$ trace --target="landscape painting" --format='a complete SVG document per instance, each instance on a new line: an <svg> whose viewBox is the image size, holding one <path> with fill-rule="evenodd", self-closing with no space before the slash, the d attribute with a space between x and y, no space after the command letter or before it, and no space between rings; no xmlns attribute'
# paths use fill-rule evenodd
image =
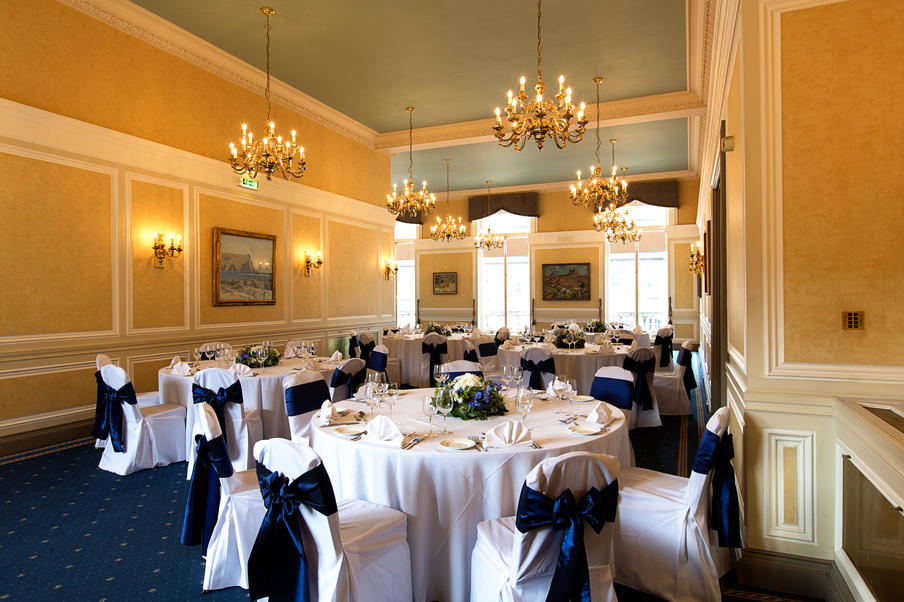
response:
<svg viewBox="0 0 904 602"><path fill-rule="evenodd" d="M433 274L433 295L453 295L457 294L457 272L437 272Z"/></svg>
<svg viewBox="0 0 904 602"><path fill-rule="evenodd" d="M542 264L542 300L590 300L590 263L566 263L562 264Z"/></svg>
<svg viewBox="0 0 904 602"><path fill-rule="evenodd" d="M213 305L275 305L275 291L274 272L276 235L256 233L215 227L213 231L214 240L213 291Z"/></svg>

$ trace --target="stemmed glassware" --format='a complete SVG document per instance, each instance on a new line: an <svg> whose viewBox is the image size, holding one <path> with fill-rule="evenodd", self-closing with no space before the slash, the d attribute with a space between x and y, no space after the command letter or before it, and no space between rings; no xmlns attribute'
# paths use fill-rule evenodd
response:
<svg viewBox="0 0 904 602"><path fill-rule="evenodd" d="M428 393L423 397L422 411L429 420L429 433L425 436L432 439L435 435L432 429L432 420L438 411L434 401L432 393Z"/></svg>
<svg viewBox="0 0 904 602"><path fill-rule="evenodd" d="M436 409L443 417L443 426L441 434L447 434L451 432L446 427L446 420L448 413L453 409L453 401L451 395L448 391L443 391L438 394L438 398L436 400Z"/></svg>
<svg viewBox="0 0 904 602"><path fill-rule="evenodd" d="M310 342L310 350L312 357L316 356L318 348L318 341L315 340Z"/></svg>
<svg viewBox="0 0 904 602"><path fill-rule="evenodd" d="M389 413L389 417L392 418L392 408L397 402L399 398L399 386L397 382L389 383L388 387L386 402L388 409Z"/></svg>
<svg viewBox="0 0 904 602"><path fill-rule="evenodd" d="M264 367L264 363L267 358L269 354L266 348L263 343L255 349L255 355L258 361L260 369Z"/></svg>
<svg viewBox="0 0 904 602"><path fill-rule="evenodd" d="M513 380L513 366L505 365L504 364L502 373L503 393L504 394L511 388Z"/></svg>
<svg viewBox="0 0 904 602"><path fill-rule="evenodd" d="M519 388L515 400L515 406L521 416L521 425L526 427L526 418L532 408L534 400L534 396L533 391L528 388Z"/></svg>
<svg viewBox="0 0 904 602"><path fill-rule="evenodd" d="M523 368L518 364L517 364L510 367L510 374L512 381L512 386L516 387L521 388L523 381Z"/></svg>
<svg viewBox="0 0 904 602"><path fill-rule="evenodd" d="M438 387L443 386L448 378L448 374L444 365L440 364L436 364L434 367L434 379Z"/></svg>
<svg viewBox="0 0 904 602"><path fill-rule="evenodd" d="M194 348L193 351L193 357L195 361L195 367L197 368L200 364L201 356L201 352L199 348Z"/></svg>

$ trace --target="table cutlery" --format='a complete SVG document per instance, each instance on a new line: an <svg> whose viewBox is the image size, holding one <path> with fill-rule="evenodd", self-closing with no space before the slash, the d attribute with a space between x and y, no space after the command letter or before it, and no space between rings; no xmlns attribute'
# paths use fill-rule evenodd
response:
<svg viewBox="0 0 904 602"><path fill-rule="evenodd" d="M413 439L408 443L401 448L406 450L410 449L427 438L426 436L420 436Z"/></svg>
<svg viewBox="0 0 904 602"><path fill-rule="evenodd" d="M530 440L531 447L535 449L542 449L542 446L541 446L533 440Z"/></svg>
<svg viewBox="0 0 904 602"><path fill-rule="evenodd" d="M483 445L483 440L480 435L472 434L473 435L468 435L468 439L476 443L478 451L486 451Z"/></svg>
<svg viewBox="0 0 904 602"><path fill-rule="evenodd" d="M352 441L357 441L363 437L367 432L365 431L349 439Z"/></svg>

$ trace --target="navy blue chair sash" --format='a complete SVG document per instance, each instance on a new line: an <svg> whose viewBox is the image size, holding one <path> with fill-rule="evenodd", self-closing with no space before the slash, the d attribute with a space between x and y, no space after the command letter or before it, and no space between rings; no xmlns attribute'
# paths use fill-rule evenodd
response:
<svg viewBox="0 0 904 602"><path fill-rule="evenodd" d="M451 372L447 373L448 375L448 380L451 381L460 376L467 374L473 374L482 377L484 373L480 370L468 370L470 371Z"/></svg>
<svg viewBox="0 0 904 602"><path fill-rule="evenodd" d="M367 366L369 369L379 372L385 372L388 364L388 357L386 353L372 351L369 355Z"/></svg>
<svg viewBox="0 0 904 602"><path fill-rule="evenodd" d="M429 354L429 378L430 386L432 387L437 386L433 375L435 365L441 363L441 356L448 353L448 344L445 342L434 345L426 343L422 343L422 354Z"/></svg>
<svg viewBox="0 0 904 602"><path fill-rule="evenodd" d="M366 374L366 369L361 369L356 373L350 374L346 373L339 368L336 368L334 372L330 385L330 387L335 388L344 384L347 384L349 389L349 396L353 396L357 388L364 382Z"/></svg>
<svg viewBox="0 0 904 602"><path fill-rule="evenodd" d="M229 459L225 440L222 435L208 442L204 435L196 434L196 458L189 487L189 491L184 514L182 530L180 536L180 543L191 546L201 544L202 555L206 555L210 538L217 521L221 490L219 479L231 477L234 469Z"/></svg>
<svg viewBox="0 0 904 602"><path fill-rule="evenodd" d="M92 434L97 439L106 440L109 436L114 452L124 452L123 433L123 423L124 417L122 409L123 402L133 406L137 403L136 396L132 383L128 382L116 391L102 380L99 370L96 375L98 383L98 394L95 423Z"/></svg>
<svg viewBox="0 0 904 602"><path fill-rule="evenodd" d="M214 410L228 449L228 441L225 414L225 406L227 402L231 402L239 404L243 404L243 399L241 383L237 381L226 388L219 388L217 392L211 390L194 383L192 385L192 393L193 403L208 403Z"/></svg>
<svg viewBox="0 0 904 602"><path fill-rule="evenodd" d="M685 367L683 380L684 386L689 396L692 389L696 388L697 385L692 366L692 355L690 350L683 347L679 350L676 363Z"/></svg>
<svg viewBox="0 0 904 602"><path fill-rule="evenodd" d="M477 352L474 348L470 348L465 351L463 355L463 359L467 361L480 362L478 357Z"/></svg>
<svg viewBox="0 0 904 602"><path fill-rule="evenodd" d="M630 410L632 402L633 392L634 385L632 381L614 378L602 377L595 377L591 386L590 395L596 399L610 403L622 409Z"/></svg>
<svg viewBox="0 0 904 602"><path fill-rule="evenodd" d="M555 501L523 484L516 517L516 526L520 532L525 533L529 530L546 527L564 531L554 575L546 598L547 602L575 601L586 602L591 601L589 571L584 543L584 520L598 535L606 522L614 522L618 499L618 483L616 479L602 490L591 488L578 505L571 490L567 488Z"/></svg>
<svg viewBox="0 0 904 602"><path fill-rule="evenodd" d="M713 469L710 523L710 528L717 530L719 547L741 548L739 500L735 484L734 470L731 461L734 456L732 434L726 433L721 438L706 429L700 442L692 471L706 475L710 469Z"/></svg>
<svg viewBox="0 0 904 602"><path fill-rule="evenodd" d="M617 338L615 343L622 345L631 345L633 342L633 338Z"/></svg>
<svg viewBox="0 0 904 602"><path fill-rule="evenodd" d="M383 329L383 335L385 336L391 333L394 334L399 332L399 328L387 328Z"/></svg>
<svg viewBox="0 0 904 602"><path fill-rule="evenodd" d="M364 343L360 344L360 353L359 357L365 361L365 364L367 364L371 353L376 346L376 342L372 340L368 343Z"/></svg>
<svg viewBox="0 0 904 602"><path fill-rule="evenodd" d="M497 355L498 351L499 344L495 342L479 343L478 347L480 356L484 357L493 356Z"/></svg>
<svg viewBox="0 0 904 602"><path fill-rule="evenodd" d="M335 495L325 468L320 464L291 482L283 474L271 471L258 462L256 468L261 492L267 511L248 559L249 583L249 596L253 600L269 596L273 600L309 601L308 577L309 571L302 543L302 535L296 510L303 504L326 516L338 512Z"/></svg>
<svg viewBox="0 0 904 602"><path fill-rule="evenodd" d="M665 336L665 337L657 335L654 340L654 348L657 344L662 346L662 351L659 364L660 367L669 367L672 350L673 340L673 336Z"/></svg>
<svg viewBox="0 0 904 602"><path fill-rule="evenodd" d="M541 378L541 373L545 372L551 374L555 374L555 363L552 357L546 359L539 362L528 360L522 357L520 363L523 370L529 371L530 375L529 380L529 387L532 389L544 389Z"/></svg>
<svg viewBox="0 0 904 602"><path fill-rule="evenodd" d="M357 336L351 336L349 340L349 357L359 357L359 351L356 351L360 346Z"/></svg>
<svg viewBox="0 0 904 602"><path fill-rule="evenodd" d="M623 364L623 368L633 373L634 377L634 394L633 401L639 404L643 410L652 410L652 394L645 374L655 372L655 356L645 361L639 361L635 360L629 356L625 356Z"/></svg>
<svg viewBox="0 0 904 602"><path fill-rule="evenodd" d="M294 416L298 415L321 408L323 401L330 400L330 394L326 382L321 379L299 384L285 389L285 401L288 416Z"/></svg>
<svg viewBox="0 0 904 602"><path fill-rule="evenodd" d="M210 350L208 351L199 351L201 361L213 360L216 359L216 350Z"/></svg>

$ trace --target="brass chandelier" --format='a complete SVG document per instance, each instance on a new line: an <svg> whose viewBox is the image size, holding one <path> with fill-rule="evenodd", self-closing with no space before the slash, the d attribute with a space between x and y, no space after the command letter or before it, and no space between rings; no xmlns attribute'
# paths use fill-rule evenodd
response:
<svg viewBox="0 0 904 602"><path fill-rule="evenodd" d="M301 178L306 170L304 148L296 144L296 130L291 130L291 141L283 140L282 136L276 134L274 121L270 121L271 106L270 91L270 16L275 15L275 10L269 7L261 7L261 12L266 16L266 82L265 95L267 112L265 133L262 139L255 140L252 132L248 131L247 124L242 124L241 153L234 143L230 142L230 165L237 174L247 173L253 179L260 172L265 173L268 181L274 173L286 179L290 177Z"/></svg>
<svg viewBox="0 0 904 602"><path fill-rule="evenodd" d="M487 251L503 247L506 239L498 234L494 234L490 228L487 228L486 234L478 232L478 233L474 240L475 248L480 249L482 248ZM493 180L486 180L487 186L487 208L489 212L491 198L490 193L490 185Z"/></svg>
<svg viewBox="0 0 904 602"><path fill-rule="evenodd" d="M638 242L641 238L641 233L633 220L628 218L626 210L622 210L614 204L611 204L598 210L593 219L593 228L597 231L603 231L610 243L618 242L627 243L631 243Z"/></svg>
<svg viewBox="0 0 904 602"><path fill-rule="evenodd" d="M433 240L448 242L465 239L467 233L465 224L462 223L461 217L454 219L450 213L444 220L436 215L436 223L430 227L430 235ZM444 162L446 166L446 203L448 208L449 203L450 177L450 158L444 158Z"/></svg>
<svg viewBox="0 0 904 602"><path fill-rule="evenodd" d="M409 160L408 179L404 180L402 194L398 193L397 187L394 183L392 193L387 195L386 209L391 213L411 217L429 214L435 209L435 195L428 191L426 179L422 184L422 190L414 191L413 176L413 159L412 155L413 139L413 115L414 107L409 106L405 108L409 114Z"/></svg>
<svg viewBox="0 0 904 602"><path fill-rule="evenodd" d="M568 142L579 142L582 138L587 122L584 112L585 104L581 102L576 113L576 123L572 123L575 117L575 108L572 102L572 89L564 87L564 75L560 75L558 93L552 98L544 99L545 85L542 78L541 0L537 1L537 82L534 86L535 97L528 97L525 91L525 76L520 77L520 91L515 97L510 89L505 110L508 129L504 123L498 106L495 110L496 122L493 127L499 145L505 147L514 146L517 151L521 151L529 138L534 138L538 148L542 150L546 137L551 138L558 148L563 149Z"/></svg>
<svg viewBox="0 0 904 602"><path fill-rule="evenodd" d="M627 183L624 177L625 168L622 168L622 176L620 182L616 176L618 169L615 160L615 147L616 139L610 139L612 154L611 172L609 177L603 177L600 162L600 143L599 116L596 127L596 148L595 152L596 164L591 166L589 177L582 181L581 170L577 170L577 183L570 185L570 197L574 206L582 206L593 207L597 209L613 204L618 207L627 203ZM596 83L596 101L597 117L599 114L599 85L604 79L600 77L596 77L592 80Z"/></svg>
<svg viewBox="0 0 904 602"><path fill-rule="evenodd" d="M699 241L691 244L691 251L689 257L689 269L692 274L699 275L703 275L705 271L705 258Z"/></svg>

